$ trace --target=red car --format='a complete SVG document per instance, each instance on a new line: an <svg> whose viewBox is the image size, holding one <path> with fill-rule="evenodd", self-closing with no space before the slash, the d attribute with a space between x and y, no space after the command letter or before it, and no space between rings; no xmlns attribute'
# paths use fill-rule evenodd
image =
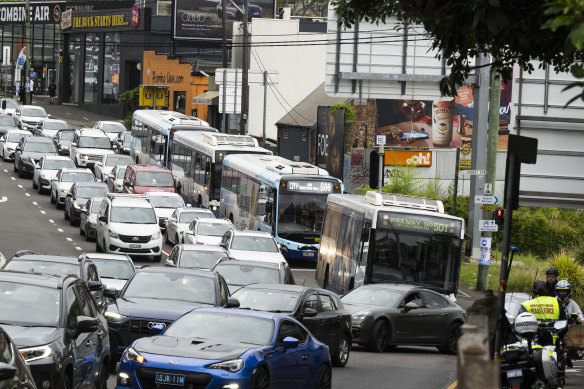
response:
<svg viewBox="0 0 584 389"><path fill-rule="evenodd" d="M148 164L133 164L127 166L123 184L123 193L142 194L148 192L165 192L176 193L176 185L174 177L172 173L169 169L160 166Z"/></svg>

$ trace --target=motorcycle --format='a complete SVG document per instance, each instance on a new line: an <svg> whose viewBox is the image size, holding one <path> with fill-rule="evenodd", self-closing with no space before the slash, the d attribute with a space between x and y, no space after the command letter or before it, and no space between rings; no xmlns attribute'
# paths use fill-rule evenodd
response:
<svg viewBox="0 0 584 389"><path fill-rule="evenodd" d="M501 351L501 381L503 389L514 389L535 388L539 389L550 388L558 388L564 385L565 369L565 351L560 339L551 342L547 339L553 339L556 334L566 328L568 322L564 320L554 322L553 326L539 325L535 316L526 312L518 315L514 324L514 333L517 341L504 345Z"/></svg>

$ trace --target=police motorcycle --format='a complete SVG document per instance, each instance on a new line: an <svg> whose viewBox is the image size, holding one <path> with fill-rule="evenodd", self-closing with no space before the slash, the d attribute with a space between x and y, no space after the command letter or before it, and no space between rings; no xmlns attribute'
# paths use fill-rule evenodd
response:
<svg viewBox="0 0 584 389"><path fill-rule="evenodd" d="M536 317L532 313L524 312L516 317L514 325L514 334L517 342L505 344L501 351L501 382L504 389L515 389L534 388L538 389L551 388L559 388L563 386L565 374L565 351L559 339L552 345L541 345L554 342L544 341L555 337L554 335L566 328L568 324L566 320L559 320L555 322L551 326L538 324Z"/></svg>

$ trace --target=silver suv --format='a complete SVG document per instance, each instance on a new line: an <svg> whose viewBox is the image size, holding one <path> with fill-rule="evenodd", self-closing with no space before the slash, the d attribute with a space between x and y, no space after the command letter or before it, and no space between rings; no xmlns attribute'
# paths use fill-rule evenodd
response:
<svg viewBox="0 0 584 389"><path fill-rule="evenodd" d="M70 157L78 167L91 167L98 161L102 161L103 156L107 154L115 154L109 138L102 130L94 129L80 129L75 131L73 138L70 145Z"/></svg>
<svg viewBox="0 0 584 389"><path fill-rule="evenodd" d="M154 208L145 195L110 194L102 202L98 214L96 226L96 251L100 252L120 254L127 254L135 256L151 256L156 261L161 262L162 236Z"/></svg>

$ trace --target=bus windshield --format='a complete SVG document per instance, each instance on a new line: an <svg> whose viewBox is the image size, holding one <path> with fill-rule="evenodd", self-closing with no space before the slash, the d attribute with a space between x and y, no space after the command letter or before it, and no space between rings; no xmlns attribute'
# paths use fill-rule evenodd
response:
<svg viewBox="0 0 584 389"><path fill-rule="evenodd" d="M326 206L327 194L299 193L288 192L284 193L281 192L279 196L278 235L282 238L297 241L302 241L301 237L315 237L320 236Z"/></svg>

